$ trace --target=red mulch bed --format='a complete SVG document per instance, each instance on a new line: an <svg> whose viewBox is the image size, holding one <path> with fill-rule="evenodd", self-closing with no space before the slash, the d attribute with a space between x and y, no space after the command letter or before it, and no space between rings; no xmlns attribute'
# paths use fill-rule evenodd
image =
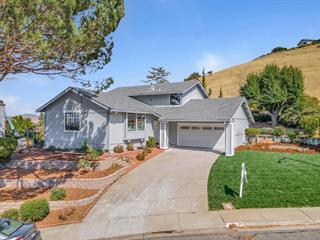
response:
<svg viewBox="0 0 320 240"><path fill-rule="evenodd" d="M276 152L296 153L298 153L319 154L319 149L312 149L296 144L276 143L270 143L266 142L264 143L260 143L244 145L240 146L236 148L236 151L251 150L257 151Z"/></svg>
<svg viewBox="0 0 320 240"><path fill-rule="evenodd" d="M113 164L110 168L102 170L96 170L84 172L84 171L61 170L46 170L42 169L36 170L14 169L0 169L0 179L58 179L56 178L62 179L67 178L88 179L99 178L107 176L118 170L123 167L117 164Z"/></svg>
<svg viewBox="0 0 320 240"><path fill-rule="evenodd" d="M19 160L68 160L73 161L77 160L77 158L83 155L83 153L71 151L50 151L45 149L35 148L31 148L30 151L26 150L26 152L20 153L15 153L13 157L12 158Z"/></svg>
<svg viewBox="0 0 320 240"><path fill-rule="evenodd" d="M58 210L50 211L49 215L47 217L40 221L35 224L39 227L45 227L58 225L72 223L77 223L82 221L82 220L87 214L90 210L94 204L95 203L93 203L79 207L69 208Z"/></svg>
<svg viewBox="0 0 320 240"><path fill-rule="evenodd" d="M6 201L16 201L29 199L36 198L45 198L49 200L50 194L50 188L31 188L33 189L27 188L9 188L5 187L7 188L0 188L0 200L1 202ZM65 201L82 199L85 198L89 197L97 193L100 190L94 189L90 189L70 188L64 188L66 192L66 196L64 199Z"/></svg>

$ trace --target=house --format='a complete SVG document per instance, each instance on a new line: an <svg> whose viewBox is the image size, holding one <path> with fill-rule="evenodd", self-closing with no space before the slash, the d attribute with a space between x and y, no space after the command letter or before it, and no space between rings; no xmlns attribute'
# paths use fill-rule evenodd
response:
<svg viewBox="0 0 320 240"><path fill-rule="evenodd" d="M0 137L5 135L5 124L6 120L5 115L5 104L1 99L0 101Z"/></svg>
<svg viewBox="0 0 320 240"><path fill-rule="evenodd" d="M308 45L314 42L315 41L317 40L314 39L303 39L299 41L297 45L299 47Z"/></svg>
<svg viewBox="0 0 320 240"><path fill-rule="evenodd" d="M110 91L97 94L91 91L73 87L69 87L37 110L45 113L45 147L53 146L61 148L79 148L86 141L95 147L112 150L115 145L132 143L138 146L144 143L149 136L155 137L161 149L166 149L170 146L195 147L211 149L226 152L227 155L233 155L235 147L246 142L245 129L249 127L249 123L254 121L249 109L246 99L242 97L210 99L200 83L196 80L181 82L116 88Z"/></svg>

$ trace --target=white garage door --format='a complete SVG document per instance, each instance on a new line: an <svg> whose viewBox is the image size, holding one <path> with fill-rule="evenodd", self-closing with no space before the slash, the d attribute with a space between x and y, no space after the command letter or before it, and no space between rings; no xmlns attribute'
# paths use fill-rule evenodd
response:
<svg viewBox="0 0 320 240"><path fill-rule="evenodd" d="M178 134L178 146L193 147L207 148L214 149L219 149L221 150L225 148L224 144L225 140L224 133L224 128L223 124L202 124L204 123L198 124L194 123L190 124L184 124L180 123L177 127L178 127L177 136Z"/></svg>

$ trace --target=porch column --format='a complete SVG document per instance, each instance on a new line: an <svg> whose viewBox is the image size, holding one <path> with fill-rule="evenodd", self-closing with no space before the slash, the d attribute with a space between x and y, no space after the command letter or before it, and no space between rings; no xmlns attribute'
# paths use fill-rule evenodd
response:
<svg viewBox="0 0 320 240"><path fill-rule="evenodd" d="M234 134L233 127L234 123L226 123L225 126L225 155L228 156L234 156Z"/></svg>
<svg viewBox="0 0 320 240"><path fill-rule="evenodd" d="M168 124L167 122L160 122L160 136L159 134L160 142L160 149L168 149L169 145L169 131L168 133L169 129Z"/></svg>

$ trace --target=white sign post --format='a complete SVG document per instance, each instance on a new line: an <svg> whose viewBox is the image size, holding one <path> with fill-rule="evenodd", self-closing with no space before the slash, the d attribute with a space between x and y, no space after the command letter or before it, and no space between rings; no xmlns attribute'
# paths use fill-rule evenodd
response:
<svg viewBox="0 0 320 240"><path fill-rule="evenodd" d="M242 163L241 171L241 175L240 188L240 192L239 197L242 198L243 192L243 186L245 180L246 184L248 182L247 179L247 175L246 170L245 163Z"/></svg>

